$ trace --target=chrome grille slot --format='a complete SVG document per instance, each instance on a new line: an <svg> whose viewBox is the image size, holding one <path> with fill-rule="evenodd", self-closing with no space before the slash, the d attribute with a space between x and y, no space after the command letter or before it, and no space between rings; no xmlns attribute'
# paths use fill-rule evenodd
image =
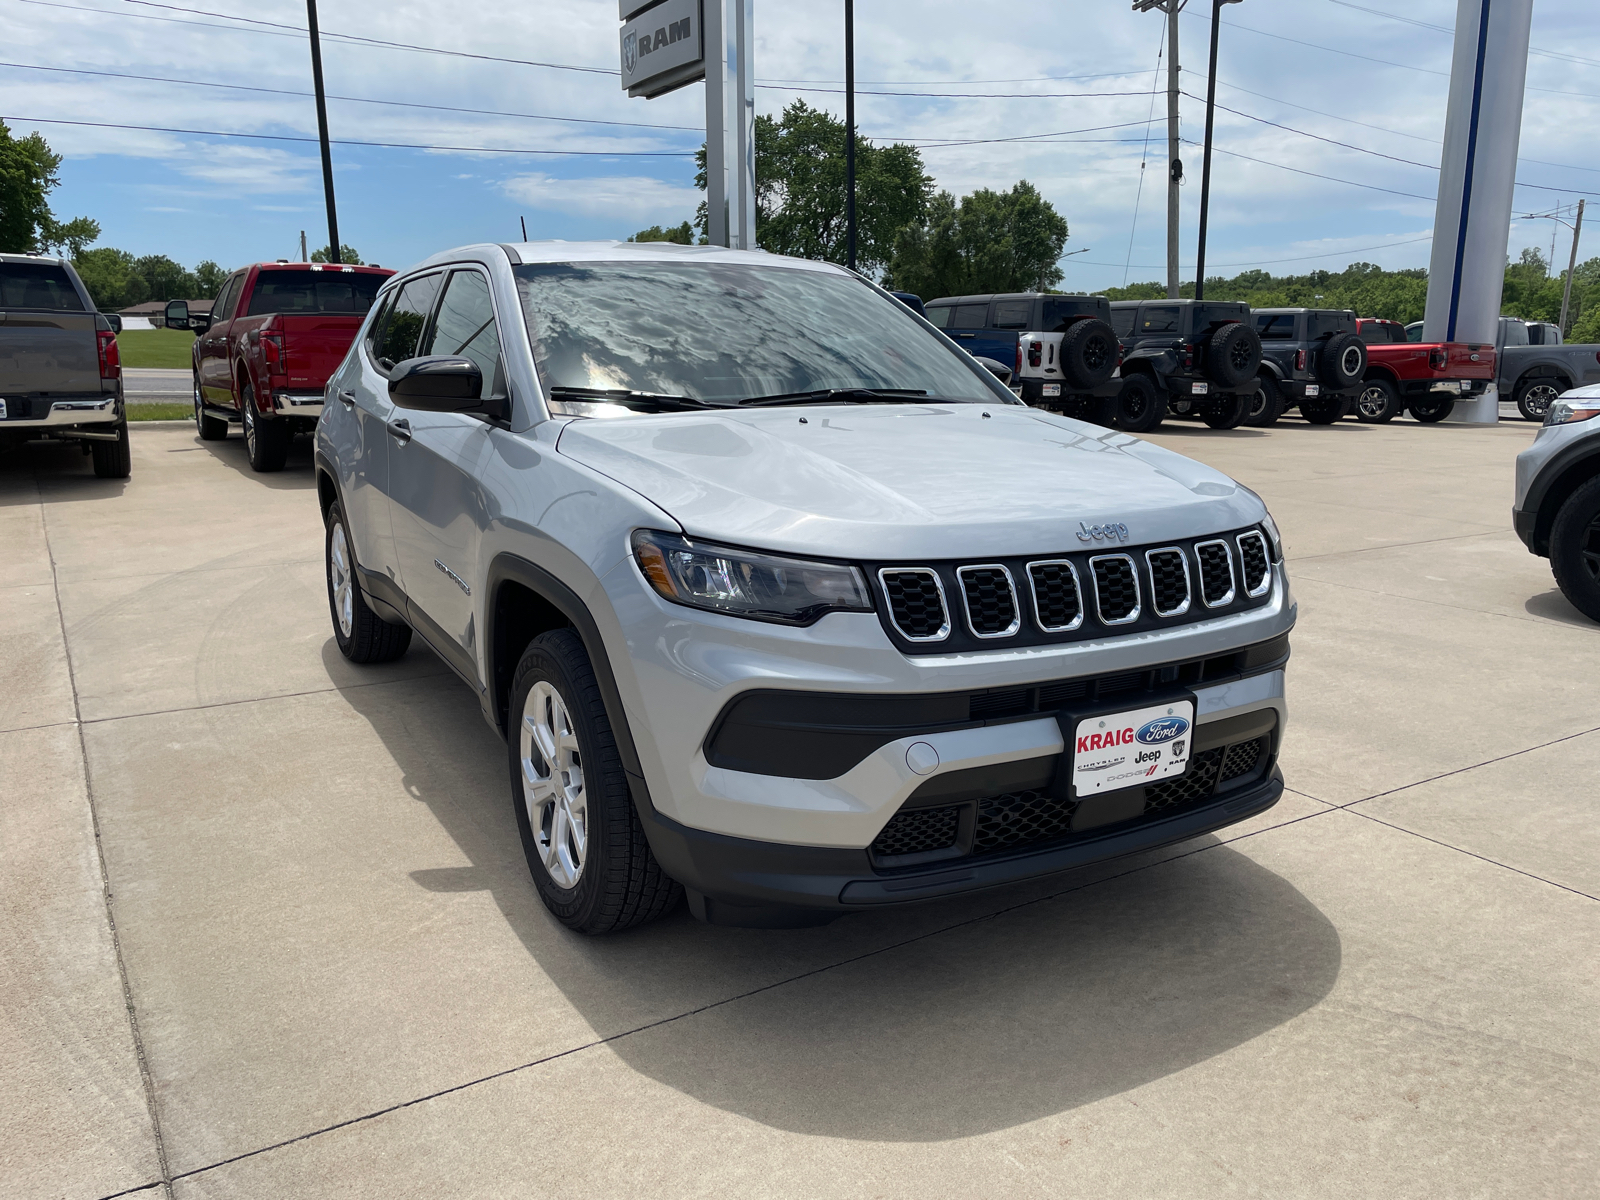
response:
<svg viewBox="0 0 1600 1200"><path fill-rule="evenodd" d="M1014 635L1020 626L1020 618L1013 581L1008 568L998 564L967 565L958 568L957 573L962 589L968 627L975 637L985 639L1001 638Z"/></svg>
<svg viewBox="0 0 1600 1200"><path fill-rule="evenodd" d="M1047 633L1059 633L1075 630L1081 626L1083 619L1083 607L1077 569L1069 559L1030 562L1027 566L1033 599L1035 620L1040 630Z"/></svg>
<svg viewBox="0 0 1600 1200"><path fill-rule="evenodd" d="M1238 536L1238 543L1244 585L1247 596L1252 597L1260 596L1270 588L1270 562L1265 536L1258 531L1252 531Z"/></svg>
<svg viewBox="0 0 1600 1200"><path fill-rule="evenodd" d="M1236 591L1232 558L1226 541L1218 539L1196 543L1194 549L1199 568L1202 596L1206 606L1212 608L1223 606L1232 602Z"/></svg>
<svg viewBox="0 0 1600 1200"><path fill-rule="evenodd" d="M1151 580L1151 605L1156 614L1162 617L1178 616L1188 611L1191 603L1189 569L1186 555L1178 547L1168 547L1146 552L1145 556Z"/></svg>
<svg viewBox="0 0 1600 1200"><path fill-rule="evenodd" d="M1097 610L1100 621L1107 625L1128 624L1138 619L1141 611L1139 584L1133 558L1126 553L1092 557L1089 561L1094 580Z"/></svg>
<svg viewBox="0 0 1600 1200"><path fill-rule="evenodd" d="M934 569L920 568L880 569L879 579L885 595L891 620L901 636L912 642L932 642L947 639L951 628L942 583Z"/></svg>

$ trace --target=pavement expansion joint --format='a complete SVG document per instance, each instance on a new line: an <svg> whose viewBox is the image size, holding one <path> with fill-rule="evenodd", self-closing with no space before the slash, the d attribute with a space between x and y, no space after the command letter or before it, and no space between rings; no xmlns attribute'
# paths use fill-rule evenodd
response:
<svg viewBox="0 0 1600 1200"><path fill-rule="evenodd" d="M1494 609L1478 608L1437 599L1419 597L1362 586L1339 580L1305 577L1297 581L1297 586L1320 585L1357 591L1363 594L1403 601L1412 605L1423 605L1490 617L1516 620L1542 626L1551 625L1551 619Z"/></svg>
<svg viewBox="0 0 1600 1200"><path fill-rule="evenodd" d="M1291 565L1301 562L1308 562L1395 549L1422 546L1449 541L1461 540L1499 535L1505 531L1486 526L1482 529L1474 532L1423 539L1411 542L1385 544L1346 550L1332 551L1321 554L1286 556Z"/></svg>
<svg viewBox="0 0 1600 1200"><path fill-rule="evenodd" d="M172 708L111 715L60 724L102 724L154 716L195 712L218 708L258 703L395 685L439 678L456 678L448 669L417 675L409 675L397 678L330 686L289 693L275 693Z"/></svg>

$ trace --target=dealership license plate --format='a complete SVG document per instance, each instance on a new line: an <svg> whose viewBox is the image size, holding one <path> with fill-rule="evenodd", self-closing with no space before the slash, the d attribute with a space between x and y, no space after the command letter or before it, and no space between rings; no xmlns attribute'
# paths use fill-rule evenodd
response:
<svg viewBox="0 0 1600 1200"><path fill-rule="evenodd" d="M1304 390L1304 395L1308 397L1318 397L1320 394L1320 385L1314 384L1306 384Z"/></svg>
<svg viewBox="0 0 1600 1200"><path fill-rule="evenodd" d="M1075 794L1079 797L1153 783L1185 772L1190 756L1194 711L1191 699L1083 719L1076 726L1072 778Z"/></svg>
<svg viewBox="0 0 1600 1200"><path fill-rule="evenodd" d="M1042 385L1041 392L1042 396L1047 397L1059 397L1061 394L1061 385L1058 383L1047 383Z"/></svg>
<svg viewBox="0 0 1600 1200"><path fill-rule="evenodd" d="M0 420L6 419L8 414L7 413L6 401L2 398L0 398Z"/></svg>
<svg viewBox="0 0 1600 1200"><path fill-rule="evenodd" d="M1191 394L1198 395L1204 395L1209 393L1209 386L1208 382L1193 382L1191 385Z"/></svg>

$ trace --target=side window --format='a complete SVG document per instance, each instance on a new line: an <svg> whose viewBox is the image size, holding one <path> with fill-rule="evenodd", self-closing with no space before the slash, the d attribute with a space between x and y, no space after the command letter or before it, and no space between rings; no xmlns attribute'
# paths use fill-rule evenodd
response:
<svg viewBox="0 0 1600 1200"><path fill-rule="evenodd" d="M1030 300L997 302L992 327L1007 329L1022 329L1027 327L1032 305Z"/></svg>
<svg viewBox="0 0 1600 1200"><path fill-rule="evenodd" d="M1379 344L1387 344L1389 340L1388 332L1381 323L1374 321L1360 321L1358 325L1358 335L1363 342L1368 345Z"/></svg>
<svg viewBox="0 0 1600 1200"><path fill-rule="evenodd" d="M228 278L213 305L212 318L213 324L225 322L230 319L235 302L238 297L245 275L243 271Z"/></svg>
<svg viewBox="0 0 1600 1200"><path fill-rule="evenodd" d="M1139 332L1143 334L1177 333L1178 328L1179 309L1175 306L1148 306L1140 309Z"/></svg>
<svg viewBox="0 0 1600 1200"><path fill-rule="evenodd" d="M950 327L957 329L980 329L985 328L988 308L988 304L969 304L956 306Z"/></svg>
<svg viewBox="0 0 1600 1200"><path fill-rule="evenodd" d="M942 305L940 306L929 306L926 310L926 318L936 327L942 329L948 325L951 314L951 306Z"/></svg>
<svg viewBox="0 0 1600 1200"><path fill-rule="evenodd" d="M1119 338L1131 336L1134 330L1138 310L1134 308L1113 308L1111 314L1111 323L1114 331Z"/></svg>
<svg viewBox="0 0 1600 1200"><path fill-rule="evenodd" d="M374 357L381 368L388 369L405 360L416 357L426 322L443 277L439 272L406 281L391 304L374 350Z"/></svg>
<svg viewBox="0 0 1600 1200"><path fill-rule="evenodd" d="M1293 340L1295 335L1295 314L1261 314L1256 317L1257 331L1261 340Z"/></svg>
<svg viewBox="0 0 1600 1200"><path fill-rule="evenodd" d="M458 270L451 274L422 354L466 357L479 366L485 389L499 390L499 372L501 350L493 306L487 278L475 270Z"/></svg>
<svg viewBox="0 0 1600 1200"><path fill-rule="evenodd" d="M378 309L367 329L366 342L367 352L375 358L382 334L397 292L391 291L384 294L378 302Z"/></svg>

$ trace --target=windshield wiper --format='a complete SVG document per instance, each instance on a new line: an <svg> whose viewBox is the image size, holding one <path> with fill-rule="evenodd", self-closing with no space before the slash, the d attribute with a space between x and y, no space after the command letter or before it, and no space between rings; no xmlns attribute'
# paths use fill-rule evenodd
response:
<svg viewBox="0 0 1600 1200"><path fill-rule="evenodd" d="M756 406L835 402L842 401L857 403L893 403L909 397L927 397L926 389L871 388L849 387L842 388L816 389L805 391L749 398L740 401L740 406Z"/></svg>
<svg viewBox="0 0 1600 1200"><path fill-rule="evenodd" d="M646 409L677 411L713 408L718 406L687 396L652 393L629 389L608 389L574 386L554 386L549 389L550 396L559 399L566 398L616 404L624 407Z"/></svg>

